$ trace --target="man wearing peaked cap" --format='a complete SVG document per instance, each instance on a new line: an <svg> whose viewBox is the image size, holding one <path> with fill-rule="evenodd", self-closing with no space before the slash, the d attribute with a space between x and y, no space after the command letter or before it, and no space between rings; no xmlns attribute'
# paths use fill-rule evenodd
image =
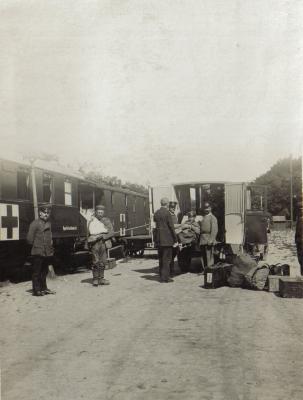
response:
<svg viewBox="0 0 303 400"><path fill-rule="evenodd" d="M93 282L93 286L104 285L108 285L109 281L104 278L104 274L105 268L107 261L107 249L112 247L111 239L114 235L114 232L112 224L109 218L105 217L105 206L100 204L95 207L95 214L91 221L89 222L88 226L88 230L89 234L88 241L92 255L92 264Z"/></svg>
<svg viewBox="0 0 303 400"><path fill-rule="evenodd" d="M212 213L212 209L210 204L206 202L203 209L203 218L201 222L201 229L200 242L199 240L202 255L201 260L203 268L214 264L214 246L216 243L216 237L218 233L218 226L217 219Z"/></svg>
<svg viewBox="0 0 303 400"><path fill-rule="evenodd" d="M38 208L39 214L39 218L33 221L30 225L27 237L27 242L32 246L31 253L33 257L33 263L32 267L33 271L32 275L33 295L36 296L42 296L48 294L54 294L54 292L47 288L47 284L46 279L48 271L48 266L50 262L50 257L52 257L54 252L53 250L52 239L51 225L50 221L51 207L49 204L40 204Z"/></svg>

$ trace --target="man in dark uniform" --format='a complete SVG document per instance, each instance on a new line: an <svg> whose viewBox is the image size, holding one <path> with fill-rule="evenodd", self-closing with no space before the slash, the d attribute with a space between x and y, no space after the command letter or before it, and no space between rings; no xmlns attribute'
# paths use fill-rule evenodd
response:
<svg viewBox="0 0 303 400"><path fill-rule="evenodd" d="M52 242L52 236L50 218L51 209L49 204L40 205L38 212L39 214L39 218L33 221L30 225L27 237L27 242L32 246L31 253L33 259L32 270L32 276L33 296L43 296L47 294L55 294L55 292L47 288L46 278L47 276L50 259L54 254Z"/></svg>
<svg viewBox="0 0 303 400"><path fill-rule="evenodd" d="M105 212L105 207L102 205L97 205L95 209L95 213L91 221L89 222L88 227L89 234L88 241L92 255L92 264L93 282L93 286L104 285L108 285L111 283L104 278L104 272L107 261L107 249L111 248L112 244L110 239L114 236L114 232L113 227L111 222L108 218L104 216Z"/></svg>
<svg viewBox="0 0 303 400"><path fill-rule="evenodd" d="M172 248L178 246L177 239L171 214L168 210L169 200L166 198L161 198L161 208L156 211L154 215L154 220L156 224L156 243L158 247L159 263L159 268L160 282L173 282L173 280L169 278L170 265L172 258Z"/></svg>
<svg viewBox="0 0 303 400"><path fill-rule="evenodd" d="M296 224L295 241L297 250L297 254L298 260L300 265L301 275L303 275L303 204L301 199L298 203L297 208L297 217Z"/></svg>

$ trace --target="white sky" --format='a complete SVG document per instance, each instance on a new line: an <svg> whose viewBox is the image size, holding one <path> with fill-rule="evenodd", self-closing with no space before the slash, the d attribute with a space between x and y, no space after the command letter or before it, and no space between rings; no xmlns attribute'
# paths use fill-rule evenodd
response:
<svg viewBox="0 0 303 400"><path fill-rule="evenodd" d="M153 184L193 180L250 180L269 169L277 160L290 154L299 155L302 143L303 111L303 0L107 0L91 1L43 0L1 0L0 5L0 121L1 153L7 154L8 149L25 154L36 150L58 154L62 163L77 163L90 162L102 168L104 173L142 184L149 182Z"/></svg>

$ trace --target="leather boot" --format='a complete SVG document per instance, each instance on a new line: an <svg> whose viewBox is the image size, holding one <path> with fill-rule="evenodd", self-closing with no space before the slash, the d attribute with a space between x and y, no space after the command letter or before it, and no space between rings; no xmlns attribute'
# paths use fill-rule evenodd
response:
<svg viewBox="0 0 303 400"><path fill-rule="evenodd" d="M104 278L104 268L103 266L99 266L98 271L98 279L99 285L109 285L110 283L109 281Z"/></svg>
<svg viewBox="0 0 303 400"><path fill-rule="evenodd" d="M94 266L93 267L92 271L93 275L93 283L92 281L93 286L98 286L99 282L99 274L98 267Z"/></svg>

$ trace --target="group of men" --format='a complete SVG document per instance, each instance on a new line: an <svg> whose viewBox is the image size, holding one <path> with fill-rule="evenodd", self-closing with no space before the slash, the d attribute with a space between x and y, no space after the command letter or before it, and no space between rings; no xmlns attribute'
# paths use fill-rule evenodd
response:
<svg viewBox="0 0 303 400"><path fill-rule="evenodd" d="M50 261L54 254L50 217L51 213L51 208L49 204L44 204L39 207L38 212L39 217L33 221L30 225L27 237L27 242L31 245L32 267L32 287L34 296L42 296L50 294L55 294L55 292L47 288L47 280L48 268ZM95 211L88 224L88 242L92 258L92 262L93 286L104 285L108 285L109 281L104 278L104 272L107 260L107 249L112 246L111 240L114 240L114 232L112 224L109 218L105 217L105 207L102 205L97 205Z"/></svg>
<svg viewBox="0 0 303 400"><path fill-rule="evenodd" d="M213 214L209 203L204 203L203 214L197 221L195 212L191 211L187 214L187 219L180 224L175 213L176 203L166 198L161 198L161 208L154 213L154 220L156 224L155 241L158 249L160 282L166 283L173 282L174 270L174 260L177 254L179 265L182 272L188 272L190 265L193 246L200 249L202 269L214 264L214 247L218 230L217 218ZM50 205L40 205L38 212L39 218L30 223L27 240L31 246L32 264L32 284L34 296L42 296L56 293L48 288L46 280L48 270L49 260L54 254L50 219L51 209ZM111 247L114 240L114 233L113 226L109 218L105 217L105 209L104 205L97 205L94 214L88 224L88 242L92 258L93 286L108 285L109 281L104 278L104 272L107 261L107 249ZM297 245L298 259L301 267L301 271L303 275L302 224L302 206L298 216L295 240ZM180 249L180 241L177 236L177 232L184 228L189 230L196 236L196 240Z"/></svg>
<svg viewBox="0 0 303 400"><path fill-rule="evenodd" d="M187 219L182 224L178 224L177 218L175 214L176 202L170 202L168 198L162 198L160 202L162 206L154 213L154 220L156 224L155 241L158 248L160 282L166 283L173 282L172 276L174 275L174 259L177 254L180 268L182 272L187 272L190 266L193 244L198 245L201 252L201 260L203 268L214 264L214 246L216 243L216 238L218 231L218 225L217 218L212 214L212 210L209 203L205 203L200 221L196 221L196 215L194 211L190 211L187 215ZM183 228L191 230L197 239L188 244L179 252L179 241L177 235L177 230Z"/></svg>

